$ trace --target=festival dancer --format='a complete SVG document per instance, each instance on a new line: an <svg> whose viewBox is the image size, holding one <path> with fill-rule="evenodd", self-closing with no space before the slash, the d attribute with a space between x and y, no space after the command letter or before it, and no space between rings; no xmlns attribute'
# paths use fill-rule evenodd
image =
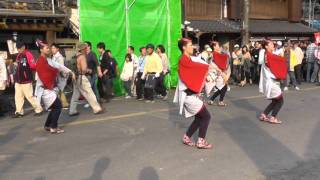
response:
<svg viewBox="0 0 320 180"><path fill-rule="evenodd" d="M44 126L45 130L50 132L53 134L59 134L65 131L59 128L58 127L58 120L61 113L62 105L60 100L58 97L59 90L56 84L56 82L59 72L68 73L72 75L73 80L75 80L75 74L71 70L67 68L63 65L51 60L52 59L47 59L50 53L49 45L43 41L37 40L37 44L40 50L41 54L37 62L36 69L38 76L38 80L41 85L42 91L41 97L46 109L50 109L50 111Z"/></svg>
<svg viewBox="0 0 320 180"><path fill-rule="evenodd" d="M265 95L267 99L271 100L271 102L266 108L262 114L261 114L259 119L262 121L267 122L274 124L279 124L283 123L277 118L278 113L283 105L284 101L283 94L280 85L280 81L286 79L288 68L286 63L286 59L280 56L273 54L274 49L274 45L272 41L266 39L264 46L266 51L265 56L265 61L262 65L261 72L259 88L259 91ZM268 115L271 113L271 116Z"/></svg>
<svg viewBox="0 0 320 180"><path fill-rule="evenodd" d="M206 141L205 139L207 131L211 117L209 112L205 106L203 102L198 95L202 90L209 70L218 69L215 65L209 65L202 61L197 62L191 59L193 52L193 48L192 41L186 38L182 38L178 43L179 48L182 53L179 63L178 67L179 81L176 91L174 99L174 103L179 103L180 109L179 113L182 114L184 110L186 119L195 115L195 119L189 127L187 131L183 136L183 143L188 146L195 146L200 149L211 149L213 146ZM191 139L192 136L197 129L199 129L199 133L196 145Z"/></svg>
<svg viewBox="0 0 320 180"><path fill-rule="evenodd" d="M216 90L215 92L208 102L209 105L213 105L215 100L218 96L220 96L219 101L217 104L219 106L227 106L224 102L224 98L226 94L228 85L227 86L228 76L228 72L227 74L228 66L228 55L226 54L222 54L219 42L215 41L212 44L214 50L213 55L213 59L212 63L218 67L221 71L214 70L214 71L209 73L211 78L214 82L214 87Z"/></svg>

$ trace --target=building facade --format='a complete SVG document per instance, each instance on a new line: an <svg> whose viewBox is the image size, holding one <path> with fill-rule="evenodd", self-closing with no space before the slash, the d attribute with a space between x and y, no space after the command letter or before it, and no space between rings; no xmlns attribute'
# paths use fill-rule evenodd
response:
<svg viewBox="0 0 320 180"><path fill-rule="evenodd" d="M242 24L241 20L243 15L243 0L184 0L183 2L185 13L185 20L191 21L190 26L194 29L199 29L199 33L189 32L190 36L196 39L198 38L199 45L202 46L210 41L214 39L224 42L230 42L231 45L241 42L241 34ZM260 40L266 37L283 40L287 38L294 39L307 39L313 36L313 34L316 30L307 26L303 18L303 0L250 0L249 13L249 31L251 40Z"/></svg>

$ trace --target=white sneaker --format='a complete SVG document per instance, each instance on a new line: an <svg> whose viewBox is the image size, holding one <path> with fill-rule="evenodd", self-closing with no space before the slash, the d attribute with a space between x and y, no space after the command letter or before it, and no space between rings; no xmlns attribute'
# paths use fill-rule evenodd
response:
<svg viewBox="0 0 320 180"><path fill-rule="evenodd" d="M229 92L231 90L230 86L227 86L227 91Z"/></svg>
<svg viewBox="0 0 320 180"><path fill-rule="evenodd" d="M163 97L163 99L165 102L168 98L168 93L167 95Z"/></svg>
<svg viewBox="0 0 320 180"><path fill-rule="evenodd" d="M288 87L284 87L283 91L284 89L284 91L288 91Z"/></svg>
<svg viewBox="0 0 320 180"><path fill-rule="evenodd" d="M88 103L84 105L84 108L89 108L90 106Z"/></svg>
<svg viewBox="0 0 320 180"><path fill-rule="evenodd" d="M130 99L132 97L128 95L124 97L126 98L124 99Z"/></svg>
<svg viewBox="0 0 320 180"><path fill-rule="evenodd" d="M298 92L300 89L297 85L295 88Z"/></svg>

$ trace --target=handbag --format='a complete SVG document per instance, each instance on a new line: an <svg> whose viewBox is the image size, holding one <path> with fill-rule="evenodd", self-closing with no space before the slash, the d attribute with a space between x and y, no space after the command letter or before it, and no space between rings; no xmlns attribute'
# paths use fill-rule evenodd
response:
<svg viewBox="0 0 320 180"><path fill-rule="evenodd" d="M154 89L155 88L156 80L155 74L148 74L146 78L145 87L146 88L150 89Z"/></svg>

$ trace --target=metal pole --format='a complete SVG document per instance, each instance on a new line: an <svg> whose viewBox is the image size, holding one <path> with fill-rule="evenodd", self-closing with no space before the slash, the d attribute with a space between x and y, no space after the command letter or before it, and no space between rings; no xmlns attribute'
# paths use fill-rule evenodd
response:
<svg viewBox="0 0 320 180"><path fill-rule="evenodd" d="M309 0L309 9L308 14L309 12L308 17L308 24L310 28L311 26L311 18L312 4L312 0Z"/></svg>
<svg viewBox="0 0 320 180"><path fill-rule="evenodd" d="M250 4L250 0L243 0L243 5L242 22L242 45L247 45L249 42L249 18Z"/></svg>
<svg viewBox="0 0 320 180"><path fill-rule="evenodd" d="M55 7L54 0L52 0L52 13L55 14Z"/></svg>
<svg viewBox="0 0 320 180"><path fill-rule="evenodd" d="M128 4L128 0L125 0L125 11L126 15L125 13L126 25L126 47L128 48L130 42L128 41L130 41L129 38L130 40L129 35L129 20L128 13L129 9Z"/></svg>

